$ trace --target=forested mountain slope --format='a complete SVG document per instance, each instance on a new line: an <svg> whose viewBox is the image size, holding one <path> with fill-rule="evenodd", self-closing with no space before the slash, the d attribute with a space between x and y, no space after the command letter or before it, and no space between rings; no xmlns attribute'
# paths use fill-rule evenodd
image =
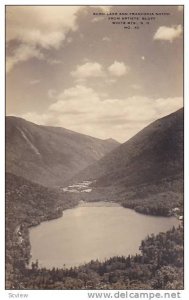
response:
<svg viewBox="0 0 189 300"><path fill-rule="evenodd" d="M61 185L66 180L78 172L99 159L119 145L119 143L112 139L102 140L68 130L63 128L57 127L42 126L34 124L23 119L15 117L6 117L6 171L46 186L54 186Z"/></svg>

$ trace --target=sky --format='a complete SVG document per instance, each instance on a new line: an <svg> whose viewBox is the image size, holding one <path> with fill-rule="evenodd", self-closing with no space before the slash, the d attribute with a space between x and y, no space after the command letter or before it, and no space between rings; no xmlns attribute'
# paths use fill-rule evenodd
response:
<svg viewBox="0 0 189 300"><path fill-rule="evenodd" d="M6 114L21 117L36 124L58 126L103 139L113 138L123 143L153 121L175 111L183 106L183 6L6 6ZM133 21L137 24L127 24Z"/></svg>

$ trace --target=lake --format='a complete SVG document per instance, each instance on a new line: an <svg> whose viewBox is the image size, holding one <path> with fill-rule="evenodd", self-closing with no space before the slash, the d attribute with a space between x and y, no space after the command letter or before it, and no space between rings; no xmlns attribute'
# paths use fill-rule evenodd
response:
<svg viewBox="0 0 189 300"><path fill-rule="evenodd" d="M180 222L174 217L161 217L142 215L130 209L124 208L115 203L101 202L95 202L91 203L80 203L77 207L64 211L61 218L45 222L43 222L39 225L30 229L30 237L32 257L32 261L39 260L39 266L48 268L57 267L66 267L77 266L91 260L99 259L101 261L117 255L122 255L126 256L129 254L133 255L140 252L139 248L141 241L148 235L154 233L164 232L175 226L176 228Z"/></svg>

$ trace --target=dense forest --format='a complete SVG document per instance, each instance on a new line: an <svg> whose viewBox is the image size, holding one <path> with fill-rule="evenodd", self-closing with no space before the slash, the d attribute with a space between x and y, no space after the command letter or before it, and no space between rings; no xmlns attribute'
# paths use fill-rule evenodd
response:
<svg viewBox="0 0 189 300"><path fill-rule="evenodd" d="M19 271L14 278L14 280L12 288L23 289L109 289L183 289L183 229L180 227L176 229L173 226L173 229L165 233L161 233L156 236L152 235L143 240L140 247L141 254L139 255L124 257L113 257L103 262L96 260L76 268L64 269L52 268L54 269L38 268L38 262L32 264L30 270L20 264Z"/></svg>
<svg viewBox="0 0 189 300"><path fill-rule="evenodd" d="M6 173L6 287L11 288L14 277L19 271L21 269L27 265L30 259L29 227L38 225L42 221L53 219L62 216L62 210L75 206L78 202L74 199L70 199L66 201L61 192L56 189L50 189L29 181L21 177L19 177L10 173Z"/></svg>
<svg viewBox="0 0 189 300"><path fill-rule="evenodd" d="M166 233L161 233L156 236L148 236L140 245L141 254L139 255L124 257L113 257L104 262L92 261L82 266L68 269L52 269L40 268L37 261L29 267L30 255L29 227L37 225L42 221L62 216L62 210L73 207L78 203L78 199L71 197L67 198L61 191L49 189L28 181L9 173L6 176L6 288L9 289L183 289L183 227L174 228Z"/></svg>
<svg viewBox="0 0 189 300"><path fill-rule="evenodd" d="M183 183L178 176L174 175L171 179L167 179L161 180L152 185L144 184L137 186L132 186L126 191L124 187L117 187L113 186L109 187L96 187L93 181L89 187L93 190L89 193L73 193L65 192L65 197L71 201L80 201L81 199L88 202L93 201L95 202L100 201L109 201L116 202L126 208L130 208L135 210L135 211L143 214L161 216L169 216L173 215L174 208L179 207L179 211L180 215L183 215Z"/></svg>

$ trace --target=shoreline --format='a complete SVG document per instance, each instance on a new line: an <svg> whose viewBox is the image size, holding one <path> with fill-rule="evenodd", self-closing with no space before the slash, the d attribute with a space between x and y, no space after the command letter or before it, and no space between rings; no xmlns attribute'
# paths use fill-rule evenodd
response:
<svg viewBox="0 0 189 300"><path fill-rule="evenodd" d="M93 202L82 202L84 201L80 202L75 206L71 208L67 208L66 210L63 210L63 212L62 216L53 219L51 219L55 221L62 218L64 215L64 211L69 210L80 208L92 208L103 207L101 208L115 207L119 207L127 210L131 210L134 213L149 217L165 218L166 219L171 217L176 219L176 217L174 216L157 216L141 214L137 212L133 209L124 207L118 203L114 202L103 201ZM100 259L95 257L93 258L86 262L84 261L78 264L74 265L67 266L66 269L68 269L81 266L87 263L91 263L89 262L92 260L98 259L100 262L103 262L105 258L103 260L99 260ZM147 235L150 235L154 233L152 232L153 233L149 233L142 237L139 243L138 248L140 245L141 241L147 237ZM166 229L161 231L161 230L153 234L157 234L161 232L165 232L170 229ZM35 260L31 261L32 257L30 259L30 265L33 261L34 263L37 258L38 260L37 255ZM177 223L179 224L173 225L176 229L181 224ZM45 268L49 269L49 267L44 265L41 266L41 268L45 267ZM128 253L126 254L122 253L121 256L125 256L129 255ZM114 254L107 258L109 259L115 256ZM45 223L46 223L52 220L46 220ZM130 253L130 255L134 255L134 253ZM58 266L54 265L54 267L58 267L59 268ZM51 269L53 266L50 267L50 268ZM41 221L40 225L42 223ZM39 263L40 265L40 260Z"/></svg>

